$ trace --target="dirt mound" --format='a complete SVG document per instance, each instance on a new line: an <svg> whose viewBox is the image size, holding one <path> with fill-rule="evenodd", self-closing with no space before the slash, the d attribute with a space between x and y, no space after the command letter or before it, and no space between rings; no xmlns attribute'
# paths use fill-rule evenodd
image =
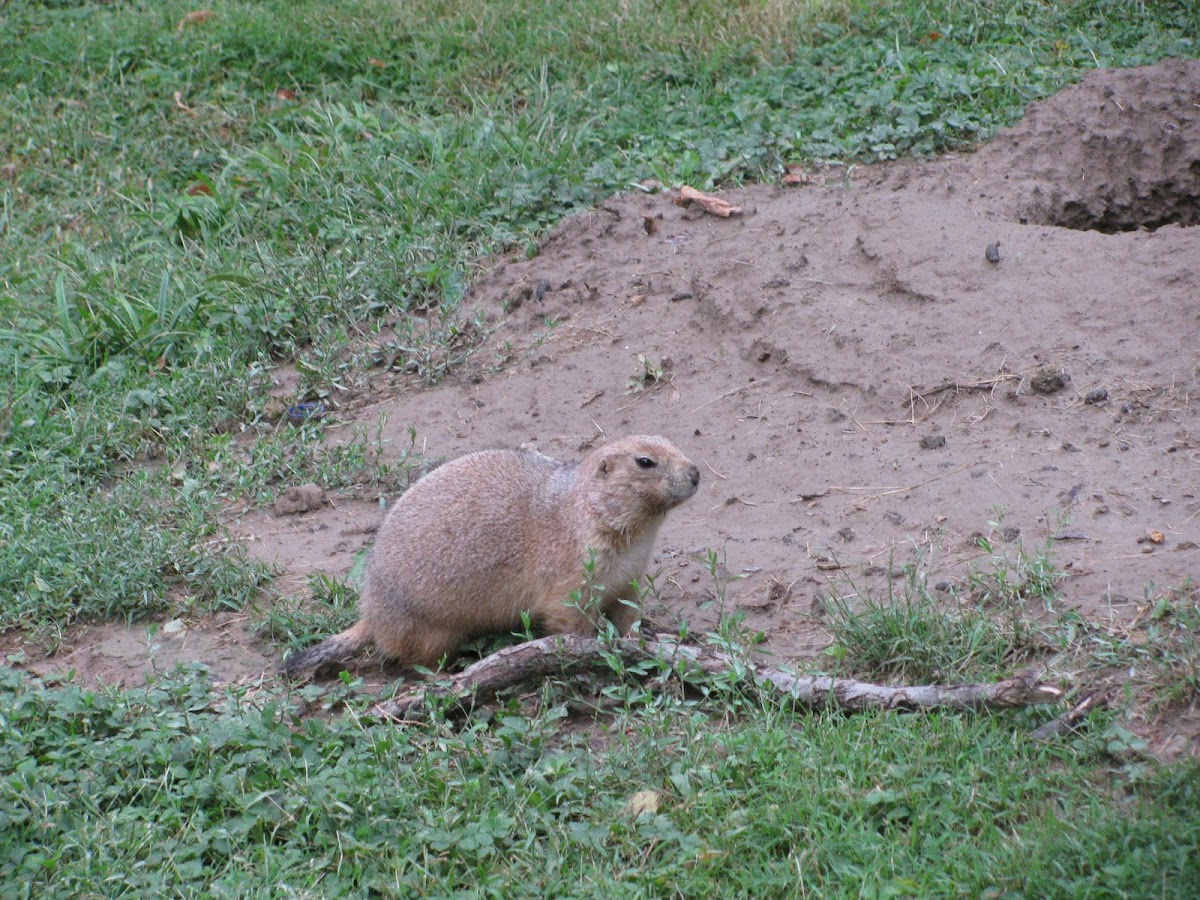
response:
<svg viewBox="0 0 1200 900"><path fill-rule="evenodd" d="M1200 172L1200 63L1170 62L1143 70L1100 71L1029 110L1025 120L970 156L817 172L805 187L757 186L725 195L746 213L725 220L674 205L670 194L627 193L556 227L534 259L502 262L476 284L467 302L486 310L493 329L466 369L432 390L411 389L353 413L363 423L388 410L387 437L399 451L413 425L430 457L525 443L568 459L607 438L639 432L668 435L702 467L702 491L663 528L651 618L668 627L681 618L708 628L722 607L740 609L782 657L814 656L828 644L818 598L832 590L886 590L900 566L920 556L948 586L982 563L981 534L1010 557L1048 547L1065 578L1064 602L1106 627L1136 620L1152 597L1200 572L1200 449L1196 398L1200 351L1200 230L1196 230ZM251 551L303 579L314 568L344 576L381 515L377 503L341 501L299 516L246 515L238 526ZM725 562L715 582L703 557L709 547Z"/></svg>
<svg viewBox="0 0 1200 900"><path fill-rule="evenodd" d="M1111 233L1172 225L1200 225L1200 107L1196 102L1196 62L1168 61L1150 68L1091 72L1082 82L1030 107L1023 121L980 150L971 167L984 186L983 194L997 198L1020 221Z"/></svg>

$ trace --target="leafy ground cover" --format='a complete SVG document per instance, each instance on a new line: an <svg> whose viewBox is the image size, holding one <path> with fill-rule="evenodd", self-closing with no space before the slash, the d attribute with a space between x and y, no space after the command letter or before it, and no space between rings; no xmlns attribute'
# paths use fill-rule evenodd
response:
<svg viewBox="0 0 1200 900"><path fill-rule="evenodd" d="M1086 69L1197 55L1200 14L1192 3L670 4L574 4L321 2L214 3L207 18L185 3L23 3L0 7L0 346L5 401L0 412L0 631L31 630L51 640L77 621L245 608L269 575L222 538L219 512L232 502L264 502L289 483L404 479L381 469L369 436L335 458L321 452L321 423L287 426L266 390L273 366L295 363L300 400L354 387L364 369L386 360L400 380L437 381L479 333L457 305L485 253L531 246L551 223L645 177L712 187L779 173L790 161L931 155L984 136ZM1085 735L1047 747L1022 738L1044 712L991 717L799 715L746 699L721 684L653 693L624 682L603 695L551 683L533 703L407 729L364 723L351 692L214 689L198 671L165 677L139 692L36 683L6 670L0 685L0 869L15 892L34 894L427 892L638 895L780 894L1189 896L1198 884L1195 763L1157 769L1116 719L1098 714ZM1160 703L1196 687L1194 600L1183 593L1153 613L1154 640L1118 642L1069 620L955 618L919 589L901 604L847 616L836 647L843 664L900 678L933 671L989 674L1058 640L1058 653L1086 644L1120 662L1148 662Z"/></svg>
<svg viewBox="0 0 1200 900"><path fill-rule="evenodd" d="M962 896L1187 896L1198 882L1195 765L1156 771L1135 763L1129 734L1116 725L1059 748L1013 736L1037 720L1037 713L1001 717L803 714L755 704L711 684L697 700L670 690L609 686L604 712L568 687L545 685L535 712L515 704L454 724L370 725L343 708L333 718L296 718L288 700L212 691L202 671L165 678L144 691L99 692L75 686L44 690L7 673L5 726L0 741L5 774L0 795L0 872L33 895L196 893L230 896L286 893L577 896Z"/></svg>

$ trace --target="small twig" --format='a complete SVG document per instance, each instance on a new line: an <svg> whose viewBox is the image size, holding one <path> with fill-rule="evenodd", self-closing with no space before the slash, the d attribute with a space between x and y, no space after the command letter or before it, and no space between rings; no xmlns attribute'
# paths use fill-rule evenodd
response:
<svg viewBox="0 0 1200 900"><path fill-rule="evenodd" d="M944 402L945 397L940 398L931 408L927 400L939 394L947 395L975 391L993 390L996 386L1006 381L1023 377L1016 373L1006 373L992 378L969 382L951 381L926 390L921 391L910 385L908 398L905 402L909 407L911 424L930 418ZM919 421L916 417L915 407L919 401L927 406Z"/></svg>
<svg viewBox="0 0 1200 900"><path fill-rule="evenodd" d="M738 503L752 507L758 507L759 504L751 501L747 501L739 497L735 496L726 501L724 505L731 505Z"/></svg>
<svg viewBox="0 0 1200 900"><path fill-rule="evenodd" d="M1075 724L1091 710L1106 707L1108 703L1107 691L1097 691L1086 696L1069 710L1031 732L1030 737L1035 740L1043 741L1062 736L1074 730Z"/></svg>
<svg viewBox="0 0 1200 900"><path fill-rule="evenodd" d="M797 497L789 501L791 503L804 502L820 498L829 495L833 489L830 487L820 491L804 493L800 493Z"/></svg>
<svg viewBox="0 0 1200 900"><path fill-rule="evenodd" d="M1058 532L1051 536L1051 539L1057 541L1089 541L1090 537L1086 533L1078 532Z"/></svg>
<svg viewBox="0 0 1200 900"><path fill-rule="evenodd" d="M952 471L941 474L909 486L885 489L873 487L836 487L830 489L853 493L865 493L875 491L879 492L871 494L872 497L880 497L909 492L929 484L960 473L970 468L973 464L967 464Z"/></svg>
<svg viewBox="0 0 1200 900"><path fill-rule="evenodd" d="M764 380L738 386L727 391L709 400L692 410L692 414L706 407L740 391L760 387L770 383L768 378Z"/></svg>
<svg viewBox="0 0 1200 900"><path fill-rule="evenodd" d="M652 385L643 388L637 391L635 398L632 402L618 408L618 412L624 411L630 409L647 396L668 385L673 386L673 376L665 376L657 379Z"/></svg>

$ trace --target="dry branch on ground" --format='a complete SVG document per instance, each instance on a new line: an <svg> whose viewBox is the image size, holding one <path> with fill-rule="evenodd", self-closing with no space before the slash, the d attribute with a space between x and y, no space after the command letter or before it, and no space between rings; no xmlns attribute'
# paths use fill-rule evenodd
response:
<svg viewBox="0 0 1200 900"><path fill-rule="evenodd" d="M500 691L532 679L611 669L611 658L618 656L626 666L657 659L673 668L713 675L732 675L768 693L811 708L834 706L849 712L873 709L924 709L938 707L956 709L997 709L1057 702L1062 695L1060 690L1020 675L997 683L964 685L887 686L834 677L801 675L776 667L759 664L714 648L682 644L668 639L620 639L611 642L584 635L553 635L502 649L446 680L418 686L373 708L374 714L387 719L405 719L418 713L431 701L452 697L465 705L488 701Z"/></svg>

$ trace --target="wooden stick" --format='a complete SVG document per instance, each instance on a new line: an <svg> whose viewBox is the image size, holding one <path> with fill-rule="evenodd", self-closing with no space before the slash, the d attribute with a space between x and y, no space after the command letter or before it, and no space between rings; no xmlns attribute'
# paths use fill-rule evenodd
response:
<svg viewBox="0 0 1200 900"><path fill-rule="evenodd" d="M1065 736L1073 731L1077 723L1089 712L1094 709L1107 707L1110 700L1106 691L1101 690L1087 695L1070 709L1059 716L1036 729L1030 735L1032 739L1044 741Z"/></svg>
<svg viewBox="0 0 1200 900"><path fill-rule="evenodd" d="M553 635L502 649L449 678L417 686L391 700L375 705L372 715L397 721L410 718L431 701L452 697L465 707L492 699L499 691L532 679L608 670L615 655L627 666L655 659L677 670L727 675L731 673L759 689L813 709L833 706L849 712L873 709L995 709L1058 702L1063 692L1022 675L991 684L903 686L887 686L825 676L807 676L750 661L713 648L684 644L668 639L631 638L603 641L591 635Z"/></svg>

